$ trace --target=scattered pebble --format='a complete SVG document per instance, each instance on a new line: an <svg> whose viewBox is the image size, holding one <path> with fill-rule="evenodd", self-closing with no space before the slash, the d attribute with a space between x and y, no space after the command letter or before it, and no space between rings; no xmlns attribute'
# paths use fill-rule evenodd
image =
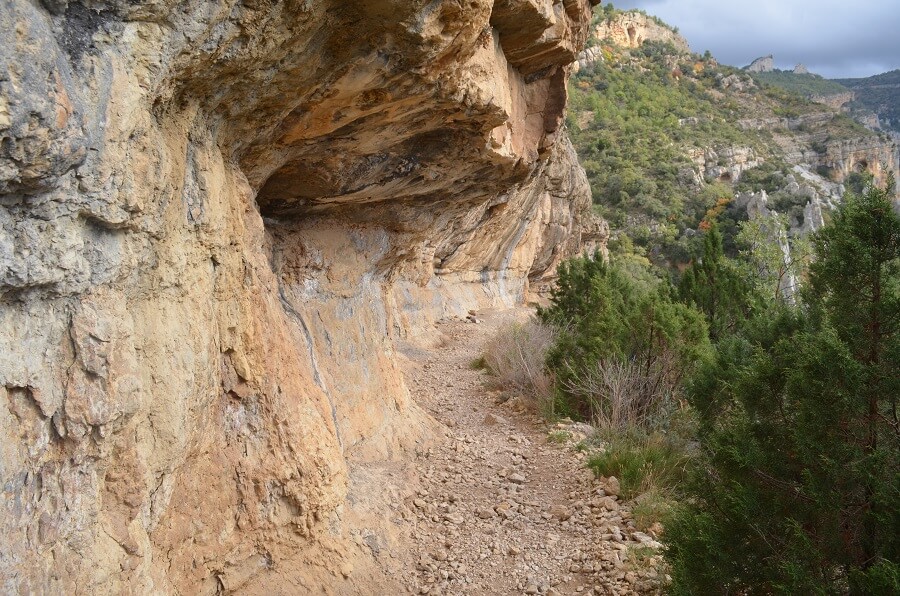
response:
<svg viewBox="0 0 900 596"><path fill-rule="evenodd" d="M420 485L411 489L411 505L400 526L407 528L417 552L414 565L401 566L402 580L412 593L433 595L478 594L540 594L550 596L578 593L609 595L659 593L666 577L657 557L642 557L647 569L636 567L630 549L638 547L661 548L662 526L655 524L643 532L636 530L627 505L620 500L621 486L617 477L596 479L584 466L583 454L573 451L570 445L547 442L547 431L565 432L574 437L588 437L594 431L586 425L565 421L550 428L530 410L524 397L493 394L484 384L484 373L469 366L480 356L480 345L496 331L502 319L496 315L471 311L466 317L441 322L446 344L434 350L424 366L412 369L408 384L416 402L445 424L447 437L443 442L419 450L416 462Z"/></svg>

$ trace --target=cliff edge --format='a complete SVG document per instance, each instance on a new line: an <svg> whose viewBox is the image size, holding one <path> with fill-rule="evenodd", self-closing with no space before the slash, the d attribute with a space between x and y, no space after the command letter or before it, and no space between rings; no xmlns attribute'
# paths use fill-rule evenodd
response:
<svg viewBox="0 0 900 596"><path fill-rule="evenodd" d="M601 20L595 25L592 35L597 40L610 42L623 48L639 48L646 42L670 43L679 53L690 53L691 51L687 40L674 29L657 18L638 11L616 12L613 16Z"/></svg>
<svg viewBox="0 0 900 596"><path fill-rule="evenodd" d="M319 548L338 533L348 484L348 462L387 461L428 440L435 423L411 401L398 365L397 340L426 341L435 320L473 308L520 304L533 284L549 277L560 259L579 250L590 204L589 185L563 129L568 67L586 42L593 0L402 0L238 2L8 0L0 8L0 473L0 584L4 592L89 593L209 593L234 590L302 551ZM327 578L347 570L337 549L320 560Z"/></svg>

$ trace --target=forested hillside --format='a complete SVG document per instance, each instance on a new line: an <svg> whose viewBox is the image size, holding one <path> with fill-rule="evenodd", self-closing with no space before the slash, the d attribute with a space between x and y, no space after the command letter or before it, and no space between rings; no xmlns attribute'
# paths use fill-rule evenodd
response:
<svg viewBox="0 0 900 596"><path fill-rule="evenodd" d="M590 181L595 208L609 220L613 233L611 249L673 269L689 262L698 249L697 233L715 216L723 232L726 251L735 255L739 223L758 213L780 217L785 236L796 237L823 226L849 183L860 187L868 174L883 179L882 161L889 160L888 169L896 169L896 155L889 140L872 132L838 110L803 98L803 94L843 88L814 75L791 75L808 83L803 89L787 90L777 81L765 82L758 76L718 63L713 56L691 54L668 43L650 40L633 49L620 46L611 39L594 38L579 62L580 68L570 81L569 129ZM596 18L600 22L629 18L628 14L606 9ZM616 29L610 25L594 27L597 33ZM668 27L651 21L648 26Z"/></svg>
<svg viewBox="0 0 900 596"><path fill-rule="evenodd" d="M590 182L595 209L611 222L610 257L599 253L562 262L550 300L527 325L511 327L489 347L483 360L503 389L530 397L551 420L586 421L595 428L574 446L607 489L611 483L641 535L654 538L622 553L636 572L603 555L639 593L712 594L900 594L900 424L900 220L896 194L897 148L886 135L875 134L834 107L805 97L841 89L813 76L772 72L769 78L721 65L710 55L692 55L665 24L604 8L596 31L612 33L594 38L571 81L570 129Z"/></svg>
<svg viewBox="0 0 900 596"><path fill-rule="evenodd" d="M900 69L866 78L844 79L837 82L854 91L858 105L874 112L879 116L882 126L897 133L900 133Z"/></svg>

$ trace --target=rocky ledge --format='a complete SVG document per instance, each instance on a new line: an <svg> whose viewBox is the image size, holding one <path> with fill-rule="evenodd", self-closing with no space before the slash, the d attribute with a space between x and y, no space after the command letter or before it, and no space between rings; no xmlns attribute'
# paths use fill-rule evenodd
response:
<svg viewBox="0 0 900 596"><path fill-rule="evenodd" d="M563 129L567 69L587 39L590 0L471 0L249 1L5 0L0 7L0 468L2 491L0 581L3 592L88 593L208 593L235 590L303 551L312 583L327 585L347 569L339 542L349 461L386 460L427 439L434 422L411 401L398 366L395 339L426 336L434 319L474 307L520 303L532 283L546 278L560 259L579 249L590 191ZM604 227L593 224L596 243Z"/></svg>

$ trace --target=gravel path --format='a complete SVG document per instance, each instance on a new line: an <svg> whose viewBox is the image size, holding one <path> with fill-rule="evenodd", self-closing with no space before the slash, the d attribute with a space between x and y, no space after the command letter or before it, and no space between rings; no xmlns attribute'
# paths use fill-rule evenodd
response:
<svg viewBox="0 0 900 596"><path fill-rule="evenodd" d="M414 594L644 594L657 592L656 549L659 545L652 536L635 531L629 510L618 501L618 481L598 482L584 466L584 455L573 448L585 425L551 426L525 409L520 398L500 404L499 394L485 389L486 373L473 369L471 363L480 356L483 343L504 324L527 315L525 310L478 314L478 321L447 321L438 325L446 340L441 348L415 351L408 381L417 402L450 429L447 439L419 456L415 464L421 487L406 505L411 516L414 559L401 579ZM550 436L559 437L563 429L573 436L565 445L549 441Z"/></svg>

